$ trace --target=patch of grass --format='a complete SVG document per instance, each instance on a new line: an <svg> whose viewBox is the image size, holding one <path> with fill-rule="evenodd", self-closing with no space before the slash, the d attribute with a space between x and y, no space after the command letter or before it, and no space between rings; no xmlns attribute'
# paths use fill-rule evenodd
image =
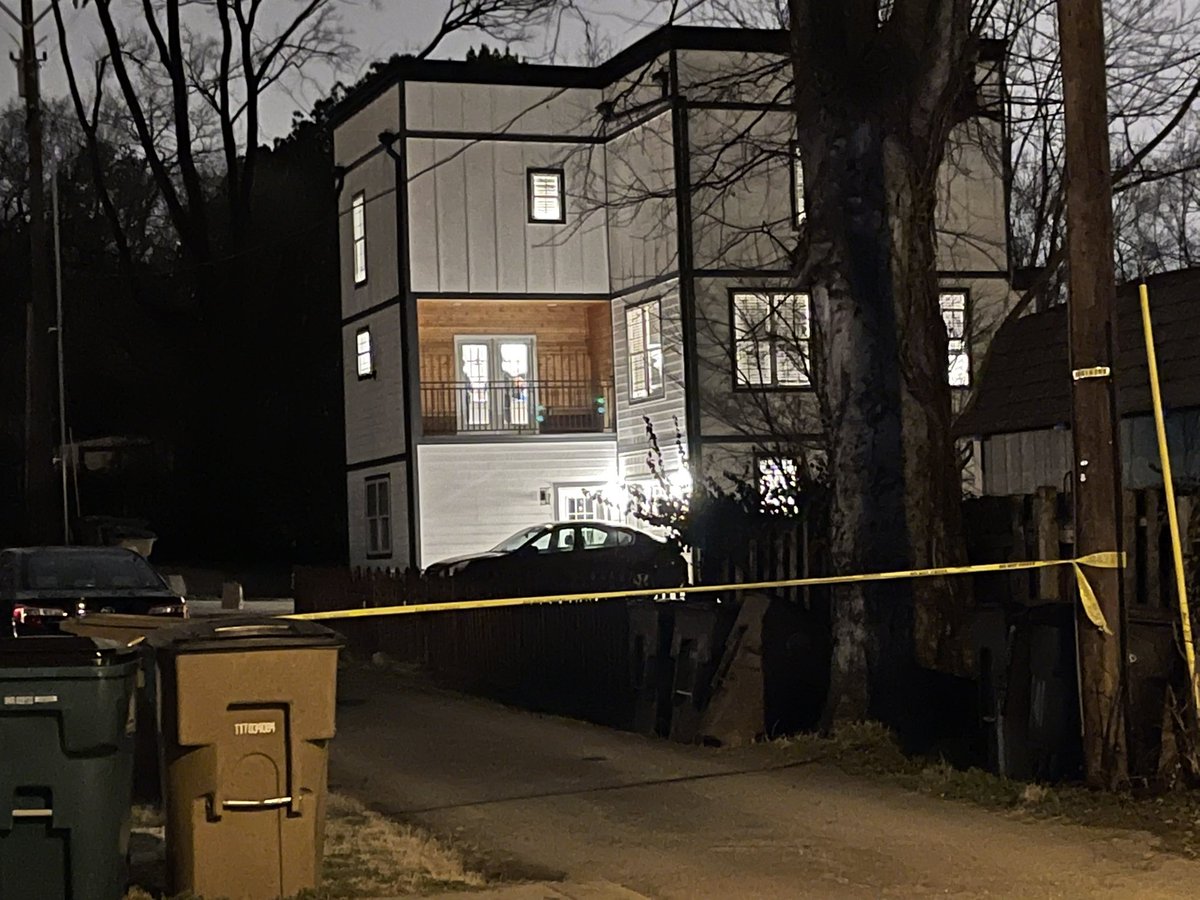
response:
<svg viewBox="0 0 1200 900"><path fill-rule="evenodd" d="M468 869L461 856L424 832L371 811L356 800L335 793L328 796L322 887L316 891L305 892L298 900L345 900L416 895L435 890L454 890L480 887L485 884L484 876ZM131 888L124 900L155 900L161 889L150 891L161 878L161 857L154 867L160 871L144 872L142 885ZM162 814L152 807L139 806L134 809L134 833L161 832Z"/></svg>
<svg viewBox="0 0 1200 900"><path fill-rule="evenodd" d="M971 803L985 808L1015 811L1032 817L1094 827L1145 831L1159 837L1162 849L1192 858L1200 858L1200 791L1178 789L1152 796L1138 796L1131 792L1100 792L1075 784L1049 786L1018 781L975 769L959 770L943 761L907 757L892 733L878 723L851 723L839 727L828 738L809 733L778 741L779 747L808 761L828 763L852 775L876 778L925 795Z"/></svg>

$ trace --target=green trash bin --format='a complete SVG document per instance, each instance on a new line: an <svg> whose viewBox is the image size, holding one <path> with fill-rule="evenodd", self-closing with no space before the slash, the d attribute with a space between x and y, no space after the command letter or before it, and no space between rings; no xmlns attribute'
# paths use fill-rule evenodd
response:
<svg viewBox="0 0 1200 900"><path fill-rule="evenodd" d="M334 737L337 660L343 639L328 629L305 620L214 618L154 632L145 640L153 651L166 825L167 886L174 892L234 900L274 900L317 888L320 881L329 741Z"/></svg>
<svg viewBox="0 0 1200 900"><path fill-rule="evenodd" d="M134 747L137 661L135 653L113 641L64 636L0 639L0 899L11 900L119 900L125 892L131 816L131 790Z"/></svg>

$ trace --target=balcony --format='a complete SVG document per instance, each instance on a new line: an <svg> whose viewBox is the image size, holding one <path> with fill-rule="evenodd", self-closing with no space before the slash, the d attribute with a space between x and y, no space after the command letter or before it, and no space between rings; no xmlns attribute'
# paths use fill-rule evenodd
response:
<svg viewBox="0 0 1200 900"><path fill-rule="evenodd" d="M611 308L607 301L421 300L418 304L418 329L421 377L420 394L423 435L434 438L493 435L532 437L606 433L614 431Z"/></svg>
<svg viewBox="0 0 1200 900"><path fill-rule="evenodd" d="M450 382L421 384L421 395L424 435L431 436L465 434L563 435L605 433L613 430L612 386L586 382L513 380L502 382Z"/></svg>

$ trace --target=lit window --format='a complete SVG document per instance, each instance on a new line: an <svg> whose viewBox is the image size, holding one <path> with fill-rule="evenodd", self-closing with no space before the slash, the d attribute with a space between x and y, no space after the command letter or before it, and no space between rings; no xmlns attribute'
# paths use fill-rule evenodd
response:
<svg viewBox="0 0 1200 900"><path fill-rule="evenodd" d="M538 170L530 169L528 173L529 217L530 222L557 223L565 223L565 202L563 176L562 170Z"/></svg>
<svg viewBox="0 0 1200 900"><path fill-rule="evenodd" d="M967 387L970 383L970 357L967 339L966 319L967 293L963 291L946 291L939 294L939 306L946 329L948 341L948 374L949 384L953 387Z"/></svg>
<svg viewBox="0 0 1200 900"><path fill-rule="evenodd" d="M640 400L661 395L663 387L663 353L661 331L661 308L658 299L626 309L626 328L629 368L629 388L631 400Z"/></svg>
<svg viewBox="0 0 1200 900"><path fill-rule="evenodd" d="M756 387L805 387L811 384L808 366L810 333L809 312L809 296L803 293L781 292L735 292L732 299L735 352L735 376L737 385Z"/></svg>
<svg viewBox="0 0 1200 900"><path fill-rule="evenodd" d="M791 149L792 203L794 223L797 228L802 227L806 219L804 174L801 155L798 143L793 143Z"/></svg>
<svg viewBox="0 0 1200 900"><path fill-rule="evenodd" d="M367 548L368 556L378 557L391 555L392 549L390 522L390 479L387 475L370 479L365 482L366 499Z"/></svg>
<svg viewBox="0 0 1200 900"><path fill-rule="evenodd" d="M364 284L367 278L366 241L365 216L365 194L360 192L354 196L352 203L352 213L354 276L355 284Z"/></svg>
<svg viewBox="0 0 1200 900"><path fill-rule="evenodd" d="M759 494L762 507L765 512L782 515L795 515L798 511L798 464L796 458L786 457L759 457L757 461Z"/></svg>
<svg viewBox="0 0 1200 900"><path fill-rule="evenodd" d="M357 331L356 340L357 374L360 379L369 378L374 375L373 357L370 332L368 327Z"/></svg>

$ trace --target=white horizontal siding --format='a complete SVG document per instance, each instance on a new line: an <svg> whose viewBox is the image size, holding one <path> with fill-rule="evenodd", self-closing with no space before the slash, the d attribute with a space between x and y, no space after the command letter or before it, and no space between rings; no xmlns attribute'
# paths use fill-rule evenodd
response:
<svg viewBox="0 0 1200 900"><path fill-rule="evenodd" d="M614 368L617 418L617 434L620 474L623 479L640 479L648 474L646 458L649 449L645 420L649 419L657 435L668 467L675 470L680 464L676 441L676 421L683 436L682 444L686 448L686 398L681 315L678 281L673 280L652 288L615 299L612 304ZM630 400L626 321L626 308L657 298L661 305L664 381L662 396L635 402Z"/></svg>
<svg viewBox="0 0 1200 900"><path fill-rule="evenodd" d="M552 498L550 505L541 505L538 492L545 487L553 497L553 485L563 483L607 484L616 477L615 443L610 440L533 441L486 444L424 444L417 448L420 506L421 566L449 557L486 550L520 529L556 518Z"/></svg>

